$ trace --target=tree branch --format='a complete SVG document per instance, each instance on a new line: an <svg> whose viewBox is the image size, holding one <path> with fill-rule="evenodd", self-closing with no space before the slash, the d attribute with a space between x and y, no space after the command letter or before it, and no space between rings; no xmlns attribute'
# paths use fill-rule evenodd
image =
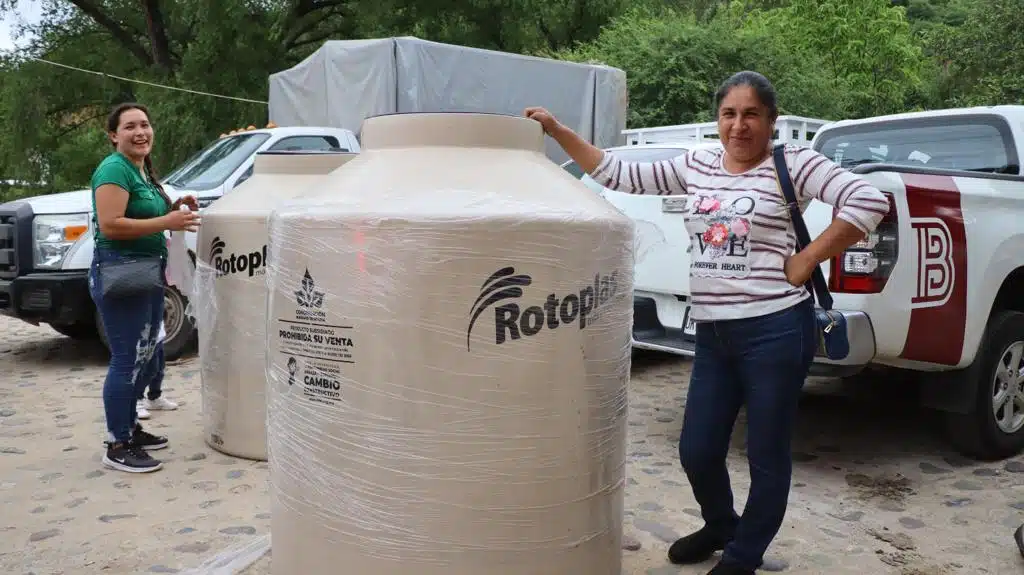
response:
<svg viewBox="0 0 1024 575"><path fill-rule="evenodd" d="M64 137L88 123L100 119L106 115L107 111L102 109L88 116L79 119L66 127L53 137L53 142L59 142L64 139ZM55 149L58 146L54 146Z"/></svg>
<svg viewBox="0 0 1024 575"><path fill-rule="evenodd" d="M302 48L311 44L315 44L323 42L329 39L336 34L336 30L329 30L309 37L304 40L293 40L290 44L286 45L286 50L290 52Z"/></svg>
<svg viewBox="0 0 1024 575"><path fill-rule="evenodd" d="M296 18L290 18L290 24L285 30L286 36L282 42L287 52L312 42L310 40L300 41L302 37L315 31L317 27L332 17L345 17L346 1L340 0L319 8L326 12L315 14L310 12ZM338 29L333 27L317 35L323 40L332 35L338 33Z"/></svg>
<svg viewBox="0 0 1024 575"><path fill-rule="evenodd" d="M109 31L112 37L143 63L151 66L154 62L152 57L141 44L136 41L127 30L112 19L99 8L96 4L89 0L68 0L86 15L93 19L96 23Z"/></svg>
<svg viewBox="0 0 1024 575"><path fill-rule="evenodd" d="M158 0L142 0L142 4L145 15L154 63L169 73L173 73L173 65L170 48L170 44L160 5Z"/></svg>

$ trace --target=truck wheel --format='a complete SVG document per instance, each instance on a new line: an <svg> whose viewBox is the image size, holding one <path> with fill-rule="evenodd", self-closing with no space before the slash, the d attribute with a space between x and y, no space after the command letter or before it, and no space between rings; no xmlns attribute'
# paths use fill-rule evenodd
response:
<svg viewBox="0 0 1024 575"><path fill-rule="evenodd" d="M164 358L169 361L178 359L188 351L196 341L197 333L193 320L186 313L188 301L174 286L167 286L165 290L164 305L164 320L166 335L164 342Z"/></svg>
<svg viewBox="0 0 1024 575"><path fill-rule="evenodd" d="M999 460L1014 456L1024 450L1024 313L1013 311L994 312L988 323L981 348L973 365L964 371L962 377L977 378L975 402L972 411L967 414L950 413L946 415L946 427L951 441L963 454L982 460Z"/></svg>
<svg viewBox="0 0 1024 575"><path fill-rule="evenodd" d="M87 340L96 338L98 334L97 326L91 322L81 322L69 324L50 324L51 327L60 334L75 340Z"/></svg>
<svg viewBox="0 0 1024 575"><path fill-rule="evenodd" d="M168 285L165 289L164 302L164 324L166 335L164 342L164 355L165 361L172 361L180 358L188 351L197 340L197 332L193 321L185 312L188 303L187 299L175 288ZM96 328L105 347L110 348L105 335L100 314L96 312Z"/></svg>

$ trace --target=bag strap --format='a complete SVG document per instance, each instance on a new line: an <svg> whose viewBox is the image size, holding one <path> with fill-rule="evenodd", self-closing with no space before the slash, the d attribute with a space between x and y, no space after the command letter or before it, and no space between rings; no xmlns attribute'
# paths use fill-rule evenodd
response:
<svg viewBox="0 0 1024 575"><path fill-rule="evenodd" d="M794 185L790 176L785 156L785 144L779 144L773 147L773 157L778 184L785 198L797 240L797 251L804 249L811 243L810 235L806 227L796 196ZM812 295L816 295L818 303L822 309L827 311L833 308L833 301L826 281L820 267L816 265L806 287Z"/></svg>

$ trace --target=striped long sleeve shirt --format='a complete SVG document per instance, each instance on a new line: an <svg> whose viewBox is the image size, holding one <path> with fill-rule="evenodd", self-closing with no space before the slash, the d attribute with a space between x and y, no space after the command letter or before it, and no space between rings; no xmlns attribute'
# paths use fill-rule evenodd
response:
<svg viewBox="0 0 1024 575"><path fill-rule="evenodd" d="M693 149L675 158L652 163L626 162L607 152L590 177L607 188L625 193L687 196L684 220L692 248L690 257L691 317L698 321L724 320L754 317L783 310L811 296L804 286L792 286L784 275L784 261L795 252L796 239L784 197L777 183L771 155L758 166L740 174L728 173L723 166L724 149ZM841 168L820 153L807 148L787 145L785 155L802 211L814 198L838 208L837 216L866 233L874 230L889 210L889 202L883 194L860 177Z"/></svg>

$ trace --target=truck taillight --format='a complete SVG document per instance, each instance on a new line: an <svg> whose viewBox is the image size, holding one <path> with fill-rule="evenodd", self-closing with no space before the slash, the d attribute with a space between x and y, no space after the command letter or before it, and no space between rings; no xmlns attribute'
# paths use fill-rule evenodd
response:
<svg viewBox="0 0 1024 575"><path fill-rule="evenodd" d="M890 203L889 211L875 230L843 253L831 260L829 285L830 291L842 293L878 293L883 290L895 266L898 256L898 219L894 196L888 193L884 193Z"/></svg>

